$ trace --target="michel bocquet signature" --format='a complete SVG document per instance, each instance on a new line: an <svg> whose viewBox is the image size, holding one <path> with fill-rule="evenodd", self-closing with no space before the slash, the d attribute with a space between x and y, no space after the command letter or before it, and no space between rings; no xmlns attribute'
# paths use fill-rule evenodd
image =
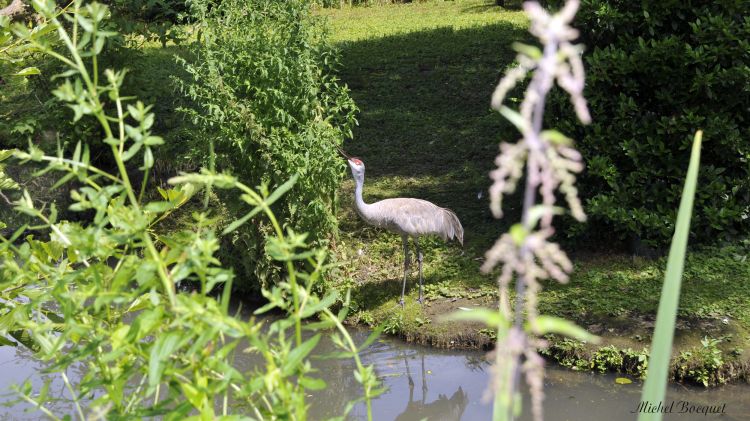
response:
<svg viewBox="0 0 750 421"><path fill-rule="evenodd" d="M696 414L702 414L706 415L711 414L723 414L726 410L726 403L711 405L706 405L694 404L688 401L681 401L660 402L655 403L648 401L641 401L635 410L629 411L632 413L657 413Z"/></svg>

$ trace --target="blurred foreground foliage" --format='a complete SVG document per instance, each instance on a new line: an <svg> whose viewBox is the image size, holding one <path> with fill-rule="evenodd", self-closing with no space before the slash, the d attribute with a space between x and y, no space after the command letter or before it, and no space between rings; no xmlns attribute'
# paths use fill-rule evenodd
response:
<svg viewBox="0 0 750 421"><path fill-rule="evenodd" d="M71 191L68 212L86 214L79 222L62 218L56 203L42 203L12 177L0 172L1 191L12 193L14 210L26 216L26 225L8 227L9 234L0 236L0 346L26 346L49 364L47 370L60 376L69 391L75 413L59 414L53 406L48 384L36 391L29 382L17 388L18 397L53 419L111 419L157 417L168 419L306 419L308 392L327 387L321 379L314 377L309 357L325 329L341 352L337 355L355 360L355 380L361 385L368 410L370 398L378 393L373 368L361 365L358 348L342 324L348 306L335 314L330 306L340 299L335 292L321 298L313 293L328 268L326 249L312 246L306 236L279 221L271 207L299 184L299 174L291 174L273 190L265 183L255 190L231 175L205 170L172 178L170 187L149 192L148 176L155 164L154 150L166 141L153 132L157 117L149 106L121 91L127 71L101 68L100 55L115 34L106 23L110 11L105 5L75 0L62 10L51 0L32 3L40 18L34 26L0 21L0 48L12 58L29 53L59 62L62 71L51 78L55 105L69 115L71 126L86 125L86 136L75 137L75 131L57 134L57 138L65 136L51 155L31 141L26 149L0 150L0 161L7 166L28 165L42 169L35 174L55 178L52 190L65 186ZM262 219L270 230L257 242L284 272L272 287L261 289L268 303L254 314L275 310L279 316L265 321L252 318L246 321L229 313L234 273L217 259L220 242L211 214L206 209L193 211L191 224L163 234L158 226L190 203L202 188L224 189L250 211L227 227L225 234ZM257 353L259 364L243 369L233 367L235 352ZM93 148L108 152L112 170L100 168L91 156ZM176 284L191 281L198 289L192 294L177 293ZM33 66L13 76L22 77L37 74L52 76ZM70 368L81 374L74 383L66 375ZM303 324L303 320L315 317L317 323Z"/></svg>

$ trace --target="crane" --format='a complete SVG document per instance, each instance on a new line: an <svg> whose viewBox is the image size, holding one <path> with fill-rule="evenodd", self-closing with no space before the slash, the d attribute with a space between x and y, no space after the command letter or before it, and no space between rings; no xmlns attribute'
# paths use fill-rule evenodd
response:
<svg viewBox="0 0 750 421"><path fill-rule="evenodd" d="M419 244L419 237L429 235L439 235L445 242L456 238L462 246L464 231L459 219L453 211L438 206L428 201L414 198L391 198L368 204L363 201L363 190L365 170L365 165L359 158L351 157L339 148L339 152L348 162L355 184L355 209L362 219L368 224L376 227L383 228L401 235L402 239L404 255L404 275L400 303L404 307L404 297L408 272L410 265L408 241L411 236L414 242L419 270L419 295L418 302L423 303L423 281L422 268L423 256Z"/></svg>

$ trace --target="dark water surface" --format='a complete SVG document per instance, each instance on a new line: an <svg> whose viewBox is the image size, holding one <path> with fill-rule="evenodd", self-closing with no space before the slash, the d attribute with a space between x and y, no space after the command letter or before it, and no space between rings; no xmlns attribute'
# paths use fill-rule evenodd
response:
<svg viewBox="0 0 750 421"><path fill-rule="evenodd" d="M408 344L384 337L362 353L364 363L376 365L376 372L389 390L373 401L374 420L462 420L467 421L491 419L491 404L482 401L489 379L489 365L485 362L483 353L439 350ZM614 382L616 376L575 372L548 366L545 384L545 420L561 420L634 420L639 402L641 382L620 386ZM750 420L750 385L737 384L709 389L670 385L665 404L674 403L671 414L666 414L665 420ZM16 396L7 392L11 384L31 380L38 391L46 379L51 379L50 395L59 399L51 408L56 415L74 414L75 409L68 399L70 395L58 374L45 375L40 373L44 365L34 360L30 352L21 347L16 348L0 346L0 402L7 402ZM311 420L321 420L340 414L348 401L360 397L361 389L352 376L354 365L350 360L328 360L314 359L314 365L321 371L317 374L328 383L328 389L309 396ZM0 407L0 420L27 420L46 419L40 411L25 412L31 405L21 403L10 407ZM724 407L725 414L679 413L686 405ZM238 354L237 368L248 369L259 361L248 354ZM349 419L366 419L365 405L361 403L355 406ZM321 355L334 350L329 342L321 341L316 352ZM520 420L531 420L528 395L524 395L524 412ZM368 331L358 330L353 333L357 342L362 342L367 337ZM74 384L81 374L69 369L68 376Z"/></svg>

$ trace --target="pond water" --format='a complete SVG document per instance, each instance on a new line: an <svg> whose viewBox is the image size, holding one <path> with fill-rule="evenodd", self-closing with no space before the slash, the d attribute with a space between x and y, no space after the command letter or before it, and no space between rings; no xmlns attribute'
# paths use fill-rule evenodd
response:
<svg viewBox="0 0 750 421"><path fill-rule="evenodd" d="M409 344L391 338L382 338L362 353L364 363L376 365L376 371L388 390L373 401L374 420L413 420L470 421L491 419L491 405L483 400L488 381L489 366L480 352L438 350ZM546 420L610 420L635 420L640 397L641 382L618 386L612 374L580 373L551 366L547 368L544 408ZM674 400L671 414L665 414L665 420L750 420L750 385L734 384L712 389L670 385L666 401L667 406ZM6 403L16 395L7 392L10 384L31 380L37 391L46 379L51 379L50 395L59 399L52 407L57 415L74 414L74 408L68 400L69 395L59 376L41 374L44 365L34 360L29 350L5 346L0 349L0 402ZM354 366L352 361L315 359L313 364L321 371L317 374L328 383L328 389L310 395L310 420L321 420L341 414L348 401L359 397L362 391L351 375ZM28 404L20 403L9 407L0 406L0 420L27 420L46 419L40 411L24 412L30 408ZM679 413L685 406L681 401L693 406L723 406L724 414ZM357 404L349 417L353 420L366 419L365 404ZM241 353L242 357L237 363L238 368L248 368L258 361ZM322 340L316 352L321 355L333 350L331 343ZM531 420L528 405L528 395L524 395L524 410L520 420ZM353 334L358 343L364 341L369 332L357 329ZM69 369L68 375L74 383L81 374Z"/></svg>

